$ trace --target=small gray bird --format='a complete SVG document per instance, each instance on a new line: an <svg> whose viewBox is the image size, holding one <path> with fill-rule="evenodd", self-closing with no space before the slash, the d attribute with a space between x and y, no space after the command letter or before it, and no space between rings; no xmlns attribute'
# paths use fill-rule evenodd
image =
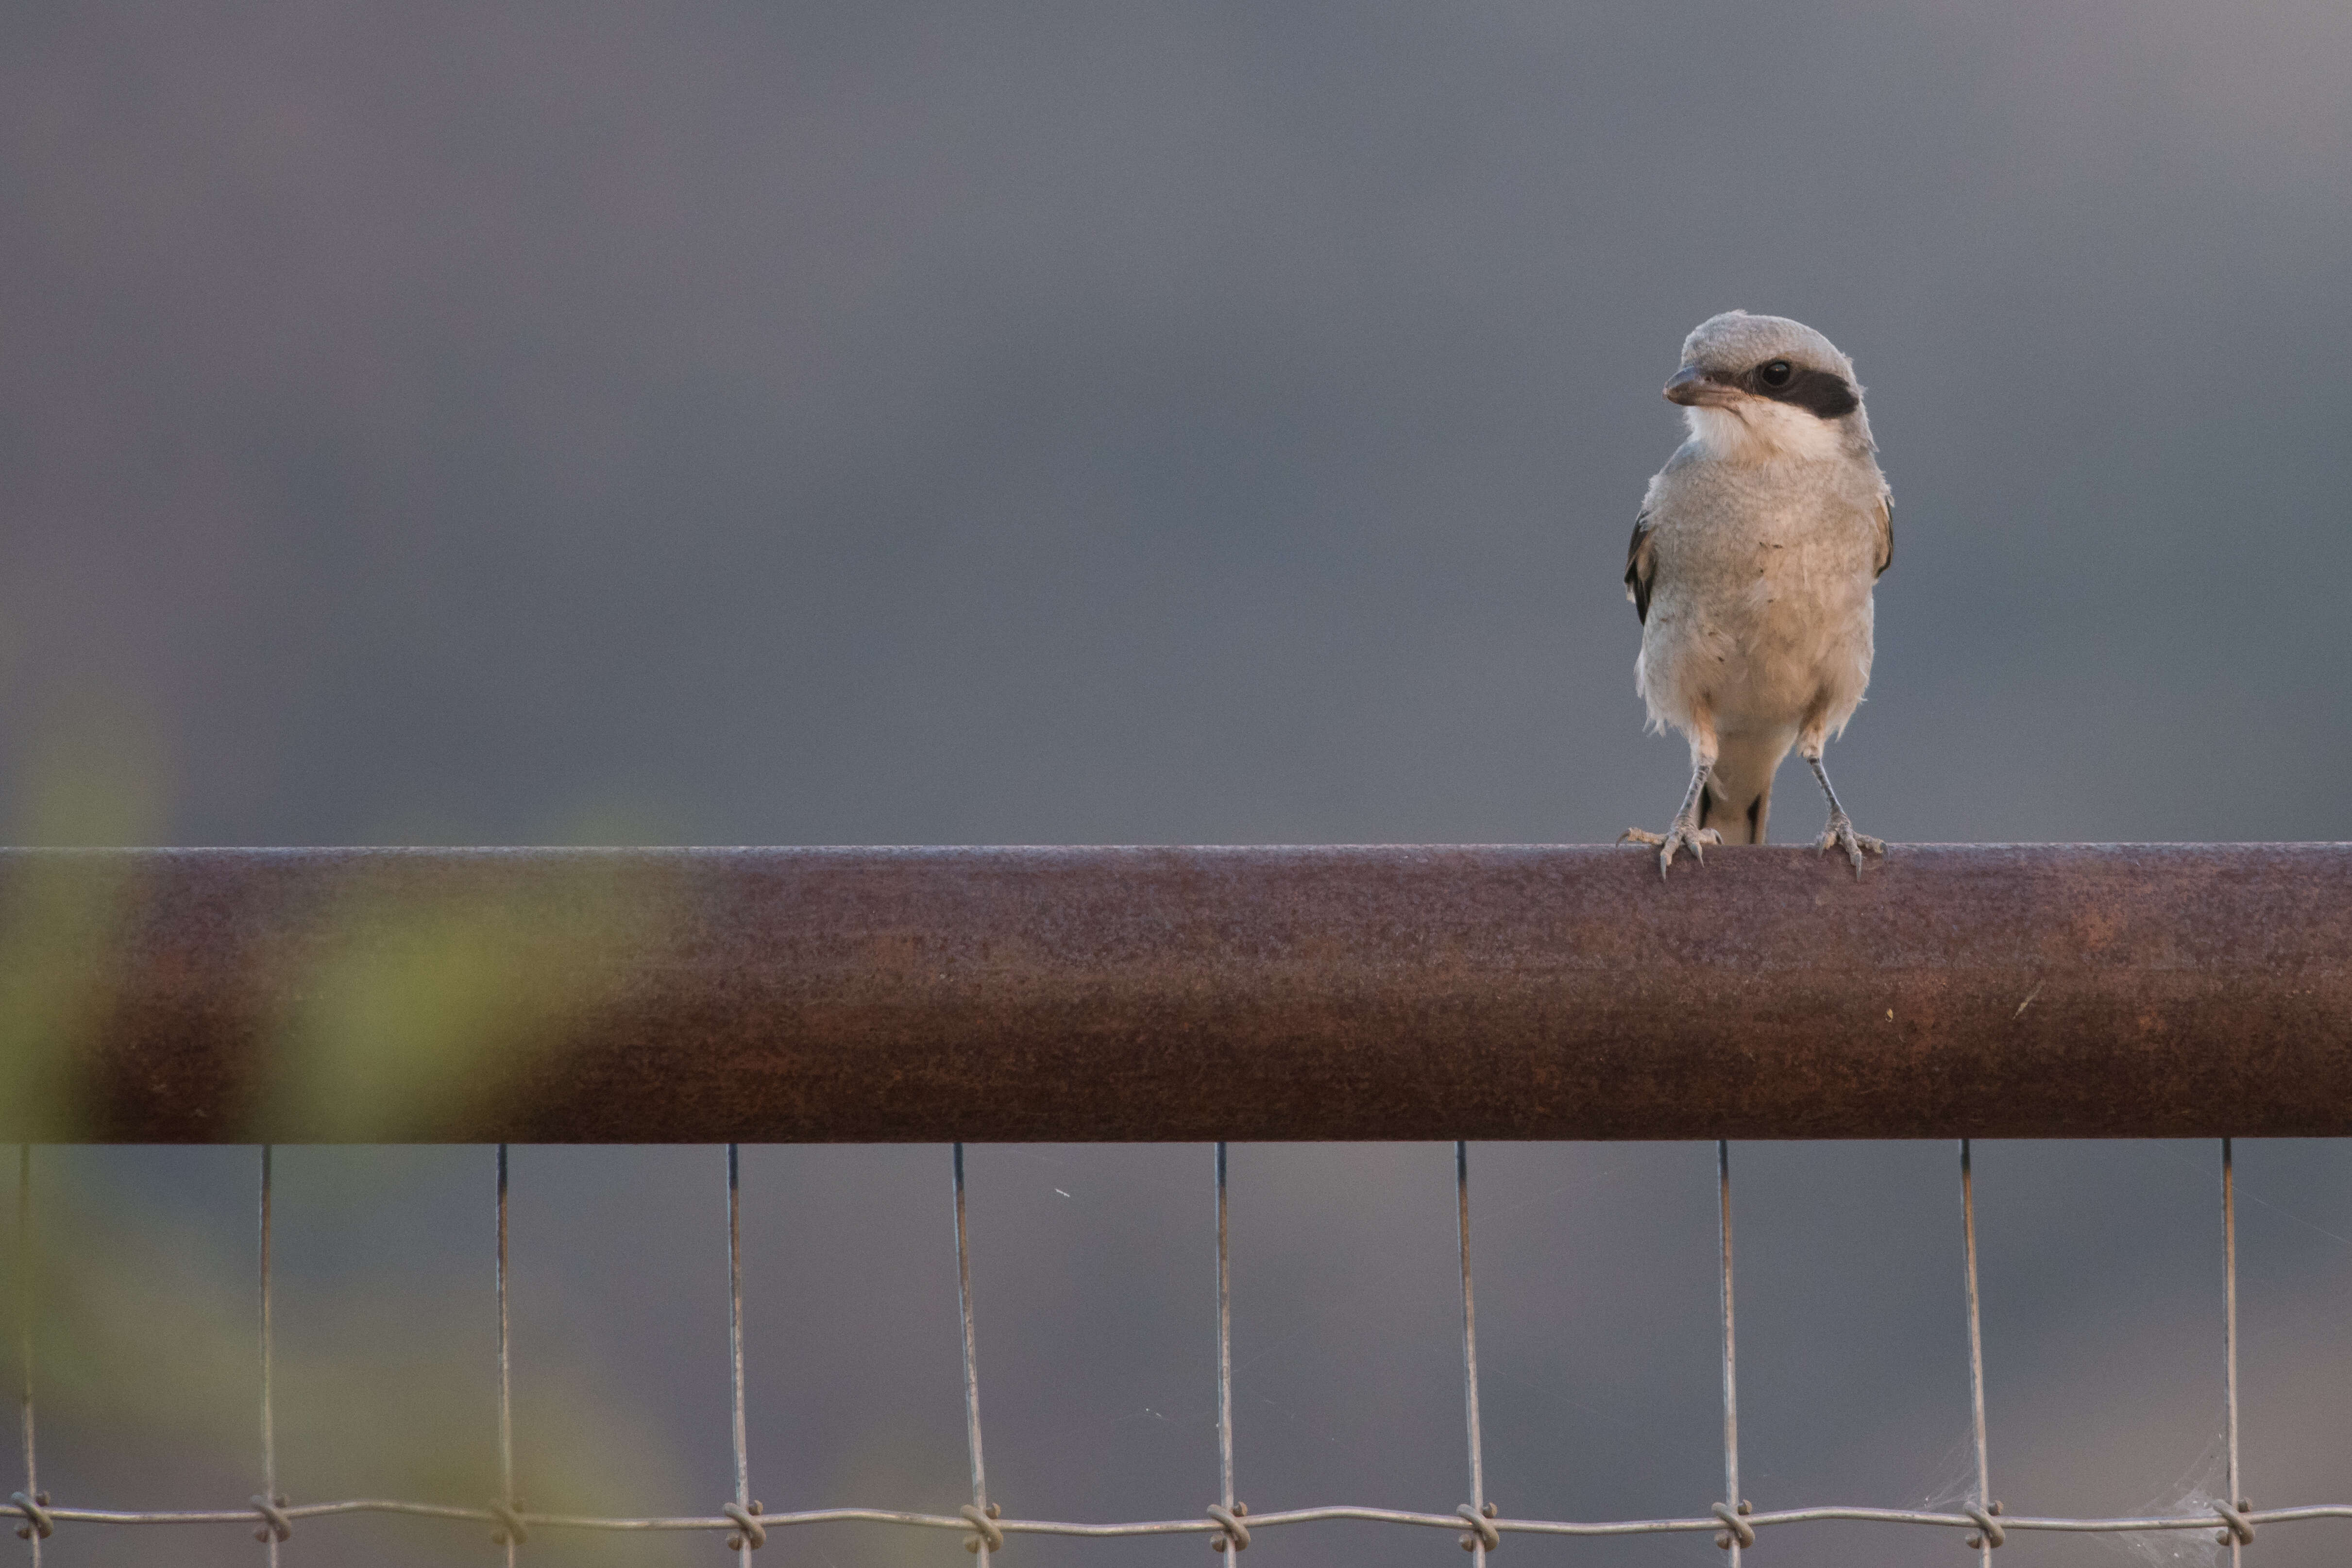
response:
<svg viewBox="0 0 2352 1568"><path fill-rule="evenodd" d="M1664 835L1633 829L1620 840L1657 846L1662 876L1682 847L1702 861L1705 842L1764 842L1774 773L1792 746L1806 758L1827 797L1830 815L1819 848L1841 847L1860 877L1865 851L1884 855L1884 841L1856 834L1822 766L1826 739L1842 731L1864 695L1873 659L1873 585L1892 561L1892 505L1851 361L1818 331L1789 319L1733 311L1713 317L1691 331L1664 396L1685 409L1691 435L1651 481L1632 537L1624 581L1643 626L1635 679L1654 730L1671 725L1689 739L1694 772L1681 810Z"/></svg>

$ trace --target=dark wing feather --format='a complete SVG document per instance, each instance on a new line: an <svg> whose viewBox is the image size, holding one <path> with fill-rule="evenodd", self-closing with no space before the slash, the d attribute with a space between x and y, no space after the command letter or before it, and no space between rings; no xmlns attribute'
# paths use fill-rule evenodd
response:
<svg viewBox="0 0 2352 1568"><path fill-rule="evenodd" d="M1893 507L1891 497L1884 497L1881 503L1881 550L1874 576L1882 576L1891 565L1894 552Z"/></svg>
<svg viewBox="0 0 2352 1568"><path fill-rule="evenodd" d="M1637 517L1629 546L1625 576L1628 598L1636 605L1638 618L1645 624L1651 598L1651 588L1654 571L1654 559L1650 545L1651 528L1648 514L1644 511Z"/></svg>

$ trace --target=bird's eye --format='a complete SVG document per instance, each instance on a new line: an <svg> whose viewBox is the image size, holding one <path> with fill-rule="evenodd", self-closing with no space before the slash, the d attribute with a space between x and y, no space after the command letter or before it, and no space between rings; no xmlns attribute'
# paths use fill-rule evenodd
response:
<svg viewBox="0 0 2352 1568"><path fill-rule="evenodd" d="M1763 385L1773 388L1781 388L1789 385L1793 374L1793 366L1787 360L1775 360L1761 366L1757 373Z"/></svg>

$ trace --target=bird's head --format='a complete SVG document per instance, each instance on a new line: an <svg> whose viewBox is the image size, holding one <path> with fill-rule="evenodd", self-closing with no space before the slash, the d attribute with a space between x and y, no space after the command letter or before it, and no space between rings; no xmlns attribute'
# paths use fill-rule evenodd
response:
<svg viewBox="0 0 2352 1568"><path fill-rule="evenodd" d="M1723 456L1828 455L1859 443L1865 451L1872 444L1852 361L1822 334L1793 319L1735 310L1706 319L1689 334L1683 347L1680 368L1663 390L1667 400L1686 408L1694 434Z"/></svg>

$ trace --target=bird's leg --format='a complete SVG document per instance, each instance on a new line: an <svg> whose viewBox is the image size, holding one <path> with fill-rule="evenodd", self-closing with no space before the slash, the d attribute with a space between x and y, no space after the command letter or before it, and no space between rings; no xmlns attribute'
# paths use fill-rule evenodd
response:
<svg viewBox="0 0 2352 1568"><path fill-rule="evenodd" d="M1825 852L1830 847L1839 847L1843 851L1859 880L1863 871L1864 852L1885 856L1886 847L1884 841L1856 833L1847 814L1839 802L1828 779L1818 751L1808 751L1806 759L1823 790L1829 805L1830 816L1823 834L1817 847L1817 852Z"/></svg>
<svg viewBox="0 0 2352 1568"><path fill-rule="evenodd" d="M1687 848L1697 861L1704 862L1703 846L1707 843L1721 844L1722 835L1712 828L1702 829L1697 822L1697 806L1712 770L1712 759L1696 762L1693 777L1682 808L1667 832L1660 836L1634 827L1622 835L1619 842L1635 842L1660 847L1659 860L1662 880L1666 874L1677 848Z"/></svg>

